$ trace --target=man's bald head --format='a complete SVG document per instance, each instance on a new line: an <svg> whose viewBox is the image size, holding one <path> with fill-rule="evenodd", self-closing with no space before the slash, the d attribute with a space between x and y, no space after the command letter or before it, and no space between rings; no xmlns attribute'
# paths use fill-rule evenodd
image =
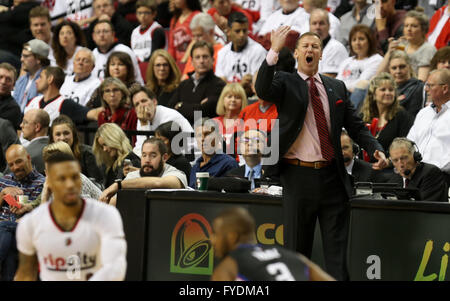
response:
<svg viewBox="0 0 450 301"><path fill-rule="evenodd" d="M48 113L42 109L29 109L24 115L21 125L20 124L23 134L24 139L31 140L37 137L45 136L48 134L48 130L50 122L50 118Z"/></svg>
<svg viewBox="0 0 450 301"><path fill-rule="evenodd" d="M246 209L240 207L236 207L224 211L213 220L213 234L211 239L216 257L221 258L225 257L228 253L236 248L239 244L246 243L256 243L255 230L255 222Z"/></svg>
<svg viewBox="0 0 450 301"><path fill-rule="evenodd" d="M12 171L17 180L21 180L30 174L32 170L31 158L24 146L17 144L12 144L7 150L5 156L7 162L10 170Z"/></svg>
<svg viewBox="0 0 450 301"><path fill-rule="evenodd" d="M253 218L245 208L239 207L235 207L224 211L216 217L216 220L220 220L220 228L225 232L235 232L239 237L238 242L246 242L253 237L255 232L255 222Z"/></svg>

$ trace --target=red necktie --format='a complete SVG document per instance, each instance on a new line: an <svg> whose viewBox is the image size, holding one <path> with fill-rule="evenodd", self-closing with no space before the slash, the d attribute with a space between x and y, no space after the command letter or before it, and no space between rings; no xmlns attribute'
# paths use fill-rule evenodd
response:
<svg viewBox="0 0 450 301"><path fill-rule="evenodd" d="M309 94L311 95L311 99L317 128L320 142L322 156L325 160L330 161L334 158L334 152L329 133L322 102L321 101L318 90L313 77L308 78L310 82L309 89Z"/></svg>

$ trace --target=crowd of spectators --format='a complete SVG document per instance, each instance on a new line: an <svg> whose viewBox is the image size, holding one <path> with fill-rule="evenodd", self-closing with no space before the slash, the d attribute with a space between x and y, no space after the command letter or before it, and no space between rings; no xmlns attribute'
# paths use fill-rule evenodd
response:
<svg viewBox="0 0 450 301"><path fill-rule="evenodd" d="M403 188L414 183L427 199L447 202L450 174L450 8L447 3L409 7L407 1L382 0L377 4L364 0L345 1L307 0L261 0L257 1L223 0L74 0L77 5L67 7L67 1L20 0L0 7L0 253L0 279L10 279L14 264L10 257L11 243L4 243L15 228L16 219L52 197L45 184L45 155L55 150L72 154L80 163L86 193L103 201L115 200L113 195L122 187L196 188L196 172L209 172L211 177L238 177L250 180L250 191L257 192L254 178L266 178L264 159L268 146L275 147L272 136L277 134L277 105L260 98L254 89L259 68L271 50L271 33L283 25L291 26L276 66L277 72L295 72L299 57L297 39L302 34L311 30L323 40L319 73L343 81L355 110L384 149L387 157L395 155L389 167L380 173L370 172L370 157L344 134L341 139L342 153L347 170L354 180L399 183ZM434 178L443 182L441 190L430 190L431 183L409 181L415 171L404 173L406 157L416 151L416 146L422 155L416 174L431 170ZM29 205L20 211L10 209L3 199L5 194L28 195ZM161 177L157 185L145 177ZM89 136L87 129L94 129L95 135ZM249 153L250 146L257 149L255 153Z"/></svg>

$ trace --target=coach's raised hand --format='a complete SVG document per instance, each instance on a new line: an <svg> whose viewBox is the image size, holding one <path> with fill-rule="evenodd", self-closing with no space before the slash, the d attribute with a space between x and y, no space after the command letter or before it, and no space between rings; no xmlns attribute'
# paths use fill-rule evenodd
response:
<svg viewBox="0 0 450 301"><path fill-rule="evenodd" d="M290 31L291 27L289 26L280 26L277 30L272 30L271 37L271 49L276 52L280 52L281 50L285 45L286 39Z"/></svg>

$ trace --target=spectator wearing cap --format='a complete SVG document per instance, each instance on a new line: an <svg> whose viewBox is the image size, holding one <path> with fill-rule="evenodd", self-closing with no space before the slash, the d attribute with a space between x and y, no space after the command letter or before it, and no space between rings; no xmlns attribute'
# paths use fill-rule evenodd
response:
<svg viewBox="0 0 450 301"><path fill-rule="evenodd" d="M22 68L26 73L20 77L15 84L13 96L20 107L21 111L23 112L28 102L33 98L39 95L36 86L36 79L39 78L41 71L51 63L48 58L50 46L43 41L38 39L34 39L24 44L22 51L21 58Z"/></svg>

